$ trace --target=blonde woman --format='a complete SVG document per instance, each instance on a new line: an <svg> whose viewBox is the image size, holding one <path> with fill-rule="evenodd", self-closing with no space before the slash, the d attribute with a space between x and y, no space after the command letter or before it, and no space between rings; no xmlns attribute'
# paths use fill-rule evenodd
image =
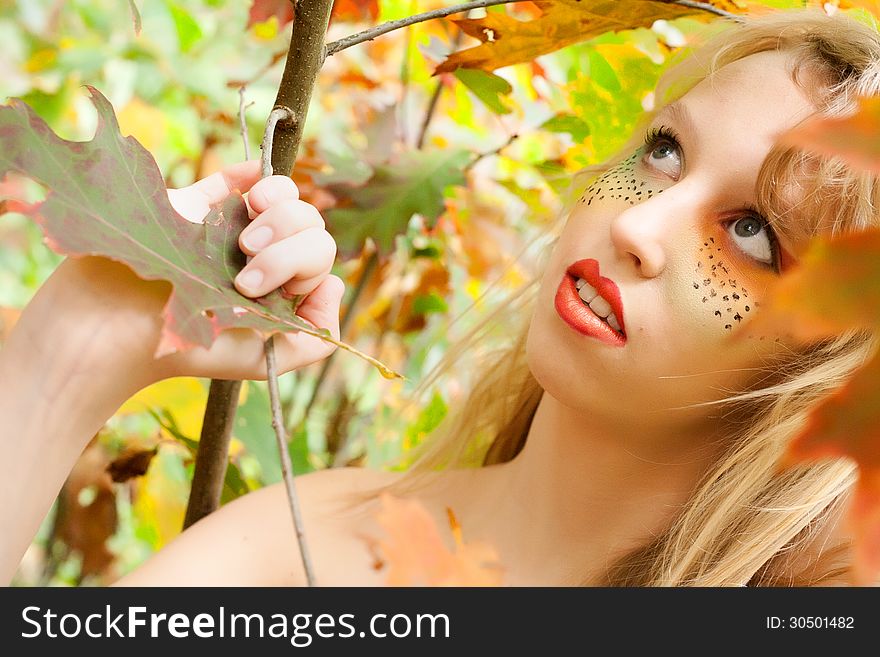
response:
<svg viewBox="0 0 880 657"><path fill-rule="evenodd" d="M774 144L775 137L815 113L838 115L851 110L856 97L880 92L880 35L850 17L808 10L777 13L717 29L661 80L652 109L617 157L577 178L538 279L523 287L484 327L514 312L509 348L475 364L474 386L431 438L419 461L406 473L351 468L317 472L297 479L318 580L323 585L382 584L361 536L381 534L372 513L381 489L417 498L443 523L445 507L453 507L468 540L486 540L498 549L508 585L716 586L845 584L852 554L842 518L857 473L849 460L827 461L777 473L775 463L815 402L838 388L875 347L874 336L861 331L808 346L791 344L785 336L750 331L769 284L796 263L811 235L857 230L876 225L880 194L875 176ZM0 425L2 429L0 579L8 581L82 448L125 399L152 382L171 376L265 379L261 340L249 330L225 331L213 346L153 360L169 284L143 281L109 258L67 258L29 303L0 355ZM255 297L279 287L309 295L299 314L337 334L342 281L329 273L337 250L316 209L300 200L292 180L278 175L258 182L257 164L248 161L168 195L180 213L196 222L232 188L248 189L253 222L242 235L240 247L254 258L235 282L241 293ZM283 487L277 484L244 496L196 524L119 583L129 585L301 585L304 581ZM299 334L279 339L279 361L284 372L325 358L332 349L316 339ZM434 373L475 360L460 355L479 340L479 326ZM482 467L460 467L482 445Z"/></svg>

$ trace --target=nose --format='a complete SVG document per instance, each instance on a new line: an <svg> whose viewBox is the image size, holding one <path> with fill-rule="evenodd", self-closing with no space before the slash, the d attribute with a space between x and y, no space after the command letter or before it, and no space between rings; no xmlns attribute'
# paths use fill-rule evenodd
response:
<svg viewBox="0 0 880 657"><path fill-rule="evenodd" d="M668 258L668 249L676 233L680 236L689 229L685 219L688 211L686 203L680 202L681 194L677 194L678 189L670 187L648 199L635 204L621 211L612 221L610 228L610 238L619 256L630 260L644 278L656 277L665 269Z"/></svg>

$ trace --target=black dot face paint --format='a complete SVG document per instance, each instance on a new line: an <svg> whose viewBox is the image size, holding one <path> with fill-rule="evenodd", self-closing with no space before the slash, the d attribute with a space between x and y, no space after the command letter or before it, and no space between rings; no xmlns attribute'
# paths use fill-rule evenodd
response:
<svg viewBox="0 0 880 657"><path fill-rule="evenodd" d="M642 200L646 200L664 190L653 181L641 180L637 170L637 165L643 153L644 148L639 148L634 154L603 174L586 189L579 202L590 206L593 202L603 201L607 199L624 201L630 205L634 205Z"/></svg>
<svg viewBox="0 0 880 657"><path fill-rule="evenodd" d="M713 237L705 237L698 252L707 260L698 263L695 272L701 285L694 281L695 289L700 289L701 304L705 304L714 322L718 324L722 331L731 331L744 320L757 304L750 299L748 290L735 278L731 274L731 268L724 262L722 250L716 243ZM710 278L702 278L708 270ZM709 289L708 296L704 290Z"/></svg>
<svg viewBox="0 0 880 657"><path fill-rule="evenodd" d="M721 246L712 235L701 241L700 256L696 265L695 277L692 281L693 293L697 294L703 307L722 331L729 332L742 322L759 304L748 297L749 293L731 273L732 269L725 261ZM632 205L661 193L664 188L659 180L647 180L637 166L644 154L644 147L640 147L635 153L613 168L604 173L591 184L579 199L579 203L591 206L594 202L619 201Z"/></svg>

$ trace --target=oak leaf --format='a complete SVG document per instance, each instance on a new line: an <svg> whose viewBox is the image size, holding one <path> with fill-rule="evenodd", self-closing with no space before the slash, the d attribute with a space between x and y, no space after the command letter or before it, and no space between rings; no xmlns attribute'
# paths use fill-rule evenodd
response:
<svg viewBox="0 0 880 657"><path fill-rule="evenodd" d="M710 21L718 16L697 8L683 6L660 0L536 0L532 3L542 11L541 15L531 20L521 21L506 13L491 12L482 18L453 20L463 32L482 41L481 45L453 53L435 69L435 74L454 71L458 67L479 69L490 71L509 65L531 61L537 57L608 32L642 27L650 28L655 20L662 19L670 20L684 16ZM708 4L732 13L743 13L746 3L733 0L717 0Z"/></svg>
<svg viewBox="0 0 880 657"><path fill-rule="evenodd" d="M854 542L853 552L852 583L859 586L875 584L880 570L880 391L877 386L880 375L880 357L875 356L864 366L858 370L844 386L826 399L812 411L806 424L788 445L782 467L804 462L836 457L849 457L859 465L859 477L852 502L845 520Z"/></svg>
<svg viewBox="0 0 880 657"><path fill-rule="evenodd" d="M99 117L93 141L73 142L61 139L25 103L16 99L0 109L0 180L12 172L31 178L48 189L46 200L30 205L20 201L6 203L6 209L30 214L43 229L46 242L56 252L72 256L99 255L124 263L143 279L171 281L173 290L163 311L163 326L155 357L198 346L209 348L221 330L232 327L253 328L265 339L275 332L303 331L356 353L376 366L387 379L400 376L374 359L333 338L329 330L315 327L295 314L291 299L281 288L254 300L242 295L233 287L233 279L246 263L246 255L238 247L238 236L249 221L246 203L237 191L218 204L200 224L187 221L172 208L161 173L151 155L133 137L122 138L111 104L95 88L87 86Z"/></svg>

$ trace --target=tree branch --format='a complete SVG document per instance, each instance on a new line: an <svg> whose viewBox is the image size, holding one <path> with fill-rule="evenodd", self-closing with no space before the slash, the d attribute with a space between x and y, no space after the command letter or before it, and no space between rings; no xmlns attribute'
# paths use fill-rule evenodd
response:
<svg viewBox="0 0 880 657"><path fill-rule="evenodd" d="M417 23L466 11L473 9L524 1L525 0L478 0L468 3L429 11L385 23L327 44L326 49L326 56L330 56L349 47L368 41L392 31ZM743 20L741 16L718 8L708 3L689 0L670 0L669 3L704 11L723 17L739 21Z"/></svg>
<svg viewBox="0 0 880 657"><path fill-rule="evenodd" d="M294 3L294 18L291 36L291 42L275 103L275 107L287 107L293 112L294 122L286 121L280 122L276 130L272 155L272 167L274 171L287 176L292 172L307 116L310 101L318 74L325 58L324 43L333 2L329 0L308 0Z"/></svg>
<svg viewBox="0 0 880 657"><path fill-rule="evenodd" d="M212 380L204 416L198 448L195 460L193 478L183 526L183 530L218 509L228 463L229 444L242 381L228 380Z"/></svg>
<svg viewBox="0 0 880 657"><path fill-rule="evenodd" d="M184 530L219 507L226 471L228 467L228 456L233 424L242 382L233 380L212 380L204 414L199 444L194 465L194 472L183 526ZM239 87L239 118L246 159L250 160L250 152L245 115L246 108L244 95L245 87Z"/></svg>

